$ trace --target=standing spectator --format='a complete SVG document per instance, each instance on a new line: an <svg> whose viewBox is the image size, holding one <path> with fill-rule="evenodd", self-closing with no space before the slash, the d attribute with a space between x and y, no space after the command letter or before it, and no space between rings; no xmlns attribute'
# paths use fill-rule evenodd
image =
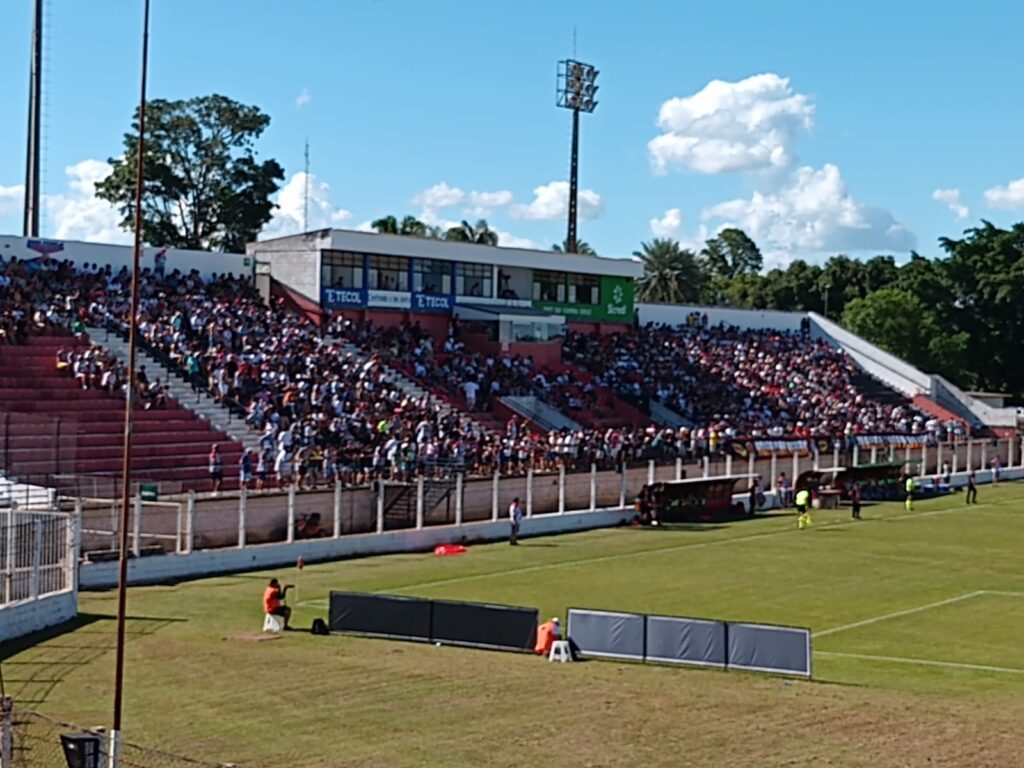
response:
<svg viewBox="0 0 1024 768"><path fill-rule="evenodd" d="M861 520L861 490L860 483L854 483L850 490L850 494L852 509L852 516L854 520Z"/></svg>
<svg viewBox="0 0 1024 768"><path fill-rule="evenodd" d="M510 533L509 545L518 545L517 541L523 517L523 512L519 497L515 497L509 507Z"/></svg>
<svg viewBox="0 0 1024 768"><path fill-rule="evenodd" d="M212 444L208 459L208 465L209 473L212 484L212 490L215 495L219 494L222 485L223 477L223 461L218 444Z"/></svg>
<svg viewBox="0 0 1024 768"><path fill-rule="evenodd" d="M968 505L973 504L977 504L977 488L975 472L972 470L968 475L966 495L966 502Z"/></svg>
<svg viewBox="0 0 1024 768"><path fill-rule="evenodd" d="M252 458L250 451L246 449L242 453L239 460L239 476L240 488L244 490L248 489L248 485L252 480L253 471Z"/></svg>

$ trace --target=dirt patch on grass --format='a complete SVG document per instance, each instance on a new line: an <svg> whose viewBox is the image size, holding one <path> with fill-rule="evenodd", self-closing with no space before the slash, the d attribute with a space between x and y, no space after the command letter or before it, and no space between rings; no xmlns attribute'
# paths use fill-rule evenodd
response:
<svg viewBox="0 0 1024 768"><path fill-rule="evenodd" d="M281 639L282 635L278 634L260 633L245 633L232 636L226 639L243 642L266 642Z"/></svg>

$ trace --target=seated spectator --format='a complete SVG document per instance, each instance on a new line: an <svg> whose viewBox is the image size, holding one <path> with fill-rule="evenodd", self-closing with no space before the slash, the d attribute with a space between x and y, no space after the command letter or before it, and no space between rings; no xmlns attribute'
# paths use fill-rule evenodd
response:
<svg viewBox="0 0 1024 768"><path fill-rule="evenodd" d="M277 578L272 578L264 591L263 600L263 606L265 614L283 617L284 623L284 630L289 629L289 623L291 615L291 609L284 604L288 590L294 588L294 585L289 584L281 587L280 583Z"/></svg>

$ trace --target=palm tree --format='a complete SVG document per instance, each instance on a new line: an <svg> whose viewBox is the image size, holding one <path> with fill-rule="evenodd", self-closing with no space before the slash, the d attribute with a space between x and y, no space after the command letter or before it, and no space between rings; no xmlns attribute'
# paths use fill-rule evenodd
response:
<svg viewBox="0 0 1024 768"><path fill-rule="evenodd" d="M473 225L464 220L457 226L448 229L443 236L445 240L497 246L498 242L498 234L489 228L486 220L480 219Z"/></svg>
<svg viewBox="0 0 1024 768"><path fill-rule="evenodd" d="M655 238L652 242L641 242L641 250L635 251L633 255L643 263L645 274L637 283L637 298L642 301L661 303L680 303L697 300L704 277L696 256L691 250L681 248L678 242L669 238Z"/></svg>
<svg viewBox="0 0 1024 768"><path fill-rule="evenodd" d="M587 242L578 240L576 244L576 253L583 255L594 256L598 255L596 252ZM551 248L553 252L565 253L568 252L568 238L561 244L553 244Z"/></svg>
<svg viewBox="0 0 1024 768"><path fill-rule="evenodd" d="M410 215L405 216L400 222L394 215L389 215L372 222L371 227L379 234L394 234L410 236L440 238L439 228L430 227L415 217Z"/></svg>

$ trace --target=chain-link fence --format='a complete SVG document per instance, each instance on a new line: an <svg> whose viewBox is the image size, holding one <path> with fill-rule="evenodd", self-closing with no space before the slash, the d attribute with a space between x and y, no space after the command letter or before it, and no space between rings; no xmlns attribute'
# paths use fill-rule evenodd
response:
<svg viewBox="0 0 1024 768"><path fill-rule="evenodd" d="M97 738L102 752L95 768L107 768L107 747L110 735L98 729L90 729L56 719L38 712L15 706L7 698L0 713L0 743L4 747L0 758L0 768L59 768L68 765L61 735L91 736ZM230 768L232 763L214 763L143 746L133 742L122 741L118 765L122 768ZM79 754L86 753L87 749L79 749ZM83 766L94 765L84 761Z"/></svg>

